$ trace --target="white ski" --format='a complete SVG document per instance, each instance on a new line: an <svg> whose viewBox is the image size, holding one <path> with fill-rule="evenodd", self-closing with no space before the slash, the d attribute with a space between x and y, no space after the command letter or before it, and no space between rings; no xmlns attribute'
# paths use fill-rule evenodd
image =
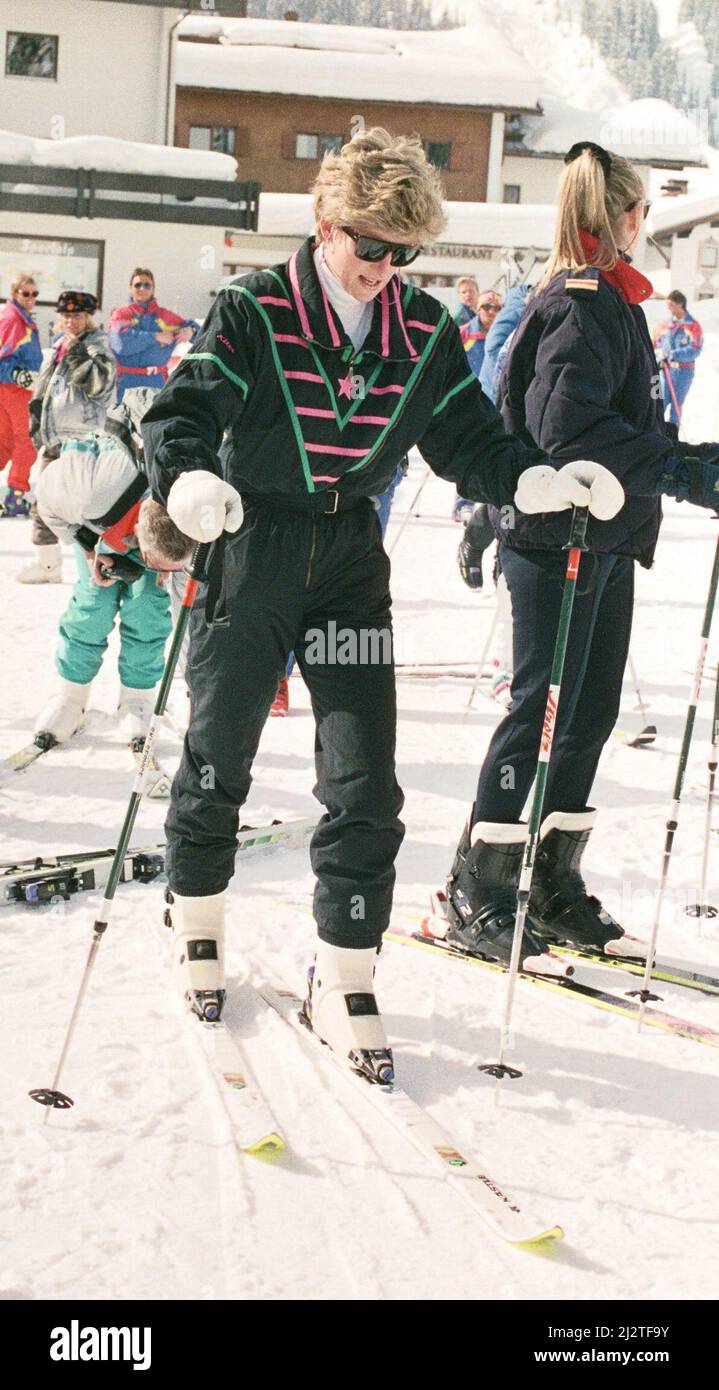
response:
<svg viewBox="0 0 719 1390"><path fill-rule="evenodd" d="M103 851L86 851L44 858L40 856L16 863L9 861L0 864L0 906L19 903L34 906L51 902L58 897L68 899L76 893L101 889L107 883L115 851L108 849ZM256 827L242 826L237 836L237 853L245 858L274 851L279 848L298 848L311 836L316 824L314 816ZM119 881L148 883L164 873L165 844L157 844L146 847L128 847Z"/></svg>
<svg viewBox="0 0 719 1390"><path fill-rule="evenodd" d="M13 774L23 770L37 759L53 749L60 746L55 740L43 747L39 746L33 741L6 758L0 761L0 782L4 782Z"/></svg>
<svg viewBox="0 0 719 1390"><path fill-rule="evenodd" d="M238 1042L224 1022L203 1022L188 1012L188 1028L199 1043L204 1062L211 1077L232 1129L235 1144L239 1152L269 1159L287 1148L285 1141L278 1132L276 1124L268 1105L251 1076L247 1062Z"/></svg>
<svg viewBox="0 0 719 1390"><path fill-rule="evenodd" d="M205 1022L183 1007L178 998L178 1007L182 1012L200 1067L210 1080L216 1098L220 1103L232 1132L234 1143L239 1152L269 1159L286 1148L267 1103L253 1079L241 1046L224 1021ZM153 917L151 925L164 963L168 963L171 931Z"/></svg>
<svg viewBox="0 0 719 1390"><path fill-rule="evenodd" d="M498 1237L516 1246L530 1246L563 1238L564 1233L559 1225L544 1225L525 1215L514 1200L502 1190L481 1163L463 1154L439 1123L398 1085L372 1084L355 1072L332 1051L321 1043L299 1019L300 999L294 992L264 984L257 989L267 1004L312 1047L316 1054L341 1073L364 1097L366 1102L381 1114L420 1153L444 1174L455 1191L466 1200Z"/></svg>

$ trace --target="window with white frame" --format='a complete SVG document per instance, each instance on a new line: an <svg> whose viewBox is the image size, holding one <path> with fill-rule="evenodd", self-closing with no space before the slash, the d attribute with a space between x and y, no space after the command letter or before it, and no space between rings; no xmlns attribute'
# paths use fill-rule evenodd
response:
<svg viewBox="0 0 719 1390"><path fill-rule="evenodd" d="M341 134L323 133L312 133L302 132L295 135L295 157L299 159L318 159L328 152L339 152L344 142L344 138Z"/></svg>
<svg viewBox="0 0 719 1390"><path fill-rule="evenodd" d="M213 151L234 155L236 147L236 131L234 127L212 126L201 126L191 125L189 129L189 148L200 150Z"/></svg>

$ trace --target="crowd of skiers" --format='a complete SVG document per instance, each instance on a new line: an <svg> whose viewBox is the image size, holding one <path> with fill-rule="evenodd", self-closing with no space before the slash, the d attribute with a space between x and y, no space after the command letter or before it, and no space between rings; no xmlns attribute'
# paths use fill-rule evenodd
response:
<svg viewBox="0 0 719 1390"><path fill-rule="evenodd" d="M132 386L158 389L167 381L169 359L178 344L196 338L199 324L157 304L153 273L137 266L129 279L129 302L111 312L107 333L95 326L92 316L99 306L95 295L81 290L64 290L59 297L52 349L44 362L35 310L39 292L34 276L20 272L12 279L11 293L0 316L0 471L11 462L2 508L5 515L29 515L30 471L39 448L47 459L58 453L62 441L98 428L109 406Z"/></svg>
<svg viewBox="0 0 719 1390"><path fill-rule="evenodd" d="M183 567L194 543L213 544L208 581L192 614L187 676L192 710L167 821L167 866L176 979L190 1007L202 1018L217 1018L224 1000L225 893L234 871L237 830L263 725L292 653L309 689L316 726L316 795L324 807L311 843L318 942L304 1013L314 1031L372 1080L387 1079L393 1060L372 984L378 948L389 921L404 799L395 774L396 695L392 660L383 641L370 647L381 655L346 664L316 659L316 634L339 622L354 636L392 634L389 568L375 503L392 489L411 447L480 512L484 537L491 523L511 610L513 645L511 704L492 738L447 877L448 931L457 947L508 961L527 826L521 816L536 772L561 601L572 508L588 508L587 553L582 557L534 878L520 957L525 962L558 941L621 954L625 932L584 885L580 862L597 813L589 804L599 757L617 716L632 619L634 562L650 567L658 537L662 494L713 509L719 496L719 444L683 445L662 404L655 353L642 307L653 287L630 263L648 207L640 175L628 161L587 140L570 148L561 185L554 246L531 293L521 283L505 301L465 289L459 327L435 297L403 281L400 272L440 235L444 222L441 181L419 142L375 128L325 156L314 187L315 230L288 261L219 290L199 337L166 383L162 375L175 328L161 327L149 272L135 271L132 305L112 316L109 347L121 361L124 400L82 438L67 439L36 482L38 512L56 536L76 542L81 576L60 638L59 673L81 707L118 607L125 622L125 692L153 683L168 621L153 574ZM43 378L64 393L68 411L92 412L109 385L111 359L86 322L80 334L66 329ZM678 296L657 344L664 378L700 346L700 332ZM33 334L27 279L18 281L9 307L27 357ZM112 600L86 620L95 589L106 594L117 578ZM51 401L34 412L44 449L43 422L57 418ZM472 554L459 552L465 578L471 583ZM69 314L92 312L77 295ZM68 710L65 688L53 718ZM92 629L91 652L79 650Z"/></svg>
<svg viewBox="0 0 719 1390"><path fill-rule="evenodd" d="M169 358L178 343L195 338L200 325L158 305L151 270L136 267L130 278L130 302L111 313L107 334L94 323L97 301L93 293L65 289L57 300L53 345L44 360L33 310L39 293L33 276L18 274L0 321L0 464L12 459L3 507L6 516L31 516L33 559L16 577L25 584L62 582L62 543L75 545L78 577L70 603L62 617L55 662L59 680L51 703L37 715L36 732L61 741L73 732L82 717L91 684L100 667L111 628L119 617L120 645L120 712L131 738L145 731L152 707L151 694L161 674L170 624L170 602L161 577L187 561L190 545L160 526L149 502L149 484L142 471L141 412L167 379ZM137 545L139 556L134 561L124 554ZM143 546L156 563L144 563Z"/></svg>

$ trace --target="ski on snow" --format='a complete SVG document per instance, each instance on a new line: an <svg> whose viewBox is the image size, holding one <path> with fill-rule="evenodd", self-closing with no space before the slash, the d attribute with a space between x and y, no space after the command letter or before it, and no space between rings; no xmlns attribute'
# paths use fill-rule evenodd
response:
<svg viewBox="0 0 719 1390"><path fill-rule="evenodd" d="M48 741L39 744L34 740L0 762L0 783L6 780L13 774L23 770L30 765L37 759L55 748L60 746L56 740L47 735Z"/></svg>
<svg viewBox="0 0 719 1390"><path fill-rule="evenodd" d="M638 1018L640 1005L632 999L590 986L571 977L549 975L520 970L518 978L554 992L579 998L591 1006L629 1018ZM507 966L501 962L486 959L472 954L442 938L392 926L385 934L384 939L400 945L420 948L497 974L507 974ZM719 1032L705 1025L693 1022L647 1006L644 1010L644 1023L649 1026L714 1047L719 1047Z"/></svg>
<svg viewBox="0 0 719 1390"><path fill-rule="evenodd" d="M64 747L81 731L79 727L74 734L60 744L52 735L40 735L41 743L36 739L0 762L0 783L8 779L12 774L22 771L43 755L58 747ZM151 799L165 799L170 796L172 778L158 762L153 753L147 760L144 783L144 794ZM145 738L131 740L129 746L137 768L141 769Z"/></svg>
<svg viewBox="0 0 719 1390"><path fill-rule="evenodd" d="M592 949L547 942L547 948L552 956L573 959L643 977L645 970L645 959L641 956L621 956ZM712 995L719 994L719 978L689 967L673 964L669 961L657 960L651 973L655 980ZM420 924L420 935L444 939L447 930L446 895L441 889L431 893L431 916L416 919ZM437 931L431 931L431 922L437 922Z"/></svg>
<svg viewBox="0 0 719 1390"><path fill-rule="evenodd" d="M31 859L17 864L0 865L0 905L21 904L36 906L62 899L66 900L77 893L102 888L107 883L115 850L108 850ZM123 862L120 882L150 882L164 872L165 845L156 845L128 850Z"/></svg>
<svg viewBox="0 0 719 1390"><path fill-rule="evenodd" d="M209 1081L214 1099L218 1101L238 1152L264 1158L271 1158L286 1149L286 1143L279 1131L268 1104L253 1078L242 1046L223 1019L210 1022L201 1019L177 1001L184 1019L187 1037L191 1040L199 1068ZM153 918L151 925L163 962L167 964L171 933L166 925Z"/></svg>
<svg viewBox="0 0 719 1390"><path fill-rule="evenodd" d="M214 1086L231 1128L235 1145L239 1152L270 1159L287 1148L286 1142L280 1134L267 1102L252 1077L242 1048L226 1023L221 1019L215 1022L207 1022L196 1017L187 1009L187 1029L202 1055L202 1062Z"/></svg>
<svg viewBox="0 0 719 1390"><path fill-rule="evenodd" d="M653 980L675 985L713 995L719 994L719 978L680 966L674 966L669 962L657 961L651 971ZM552 951L561 956L580 960L588 963L619 970L634 975L643 976L645 971L645 960L638 958L611 956L601 952L566 946L552 945Z"/></svg>
<svg viewBox="0 0 719 1390"><path fill-rule="evenodd" d="M294 992L264 984L257 989L266 1003L311 1046L315 1055L337 1070L373 1108L381 1115L435 1168L442 1172L454 1191L464 1198L497 1236L516 1246L531 1246L561 1239L564 1233L559 1225L539 1223L521 1211L518 1205L488 1173L483 1163L464 1154L437 1121L395 1082L390 1085L370 1082L354 1071L318 1039L299 1019L301 1000Z"/></svg>
<svg viewBox="0 0 719 1390"><path fill-rule="evenodd" d="M101 889L107 883L115 850L107 850L38 858L0 864L0 905L21 904L36 906L61 898L66 899L80 892ZM303 818L259 827L240 827L237 854L246 857L280 847L293 848L301 846L314 830L315 818ZM120 882L150 882L164 872L166 845L156 844L151 846L129 849L125 858Z"/></svg>

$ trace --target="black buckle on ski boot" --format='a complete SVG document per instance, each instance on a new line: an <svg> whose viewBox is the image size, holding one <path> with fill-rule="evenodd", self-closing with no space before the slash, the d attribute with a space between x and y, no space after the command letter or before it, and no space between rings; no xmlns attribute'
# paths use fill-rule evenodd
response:
<svg viewBox="0 0 719 1390"><path fill-rule="evenodd" d="M390 1049L356 1049L347 1054L354 1070L364 1079L371 1083L389 1088L393 1086L395 1078L394 1066L392 1053Z"/></svg>
<svg viewBox="0 0 719 1390"><path fill-rule="evenodd" d="M191 990L186 993L186 999L191 1010L203 1023L215 1023L220 1020L227 992L223 989L216 990Z"/></svg>

